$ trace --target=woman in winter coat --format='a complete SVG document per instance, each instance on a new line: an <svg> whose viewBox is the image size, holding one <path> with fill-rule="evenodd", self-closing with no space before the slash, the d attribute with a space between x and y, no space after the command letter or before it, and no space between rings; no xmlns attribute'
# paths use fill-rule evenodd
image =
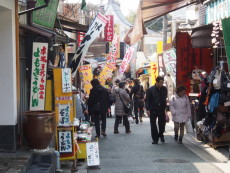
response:
<svg viewBox="0 0 230 173"><path fill-rule="evenodd" d="M178 132L180 129L179 139L179 144L182 144L182 139L183 139L185 123L188 121L191 116L191 111L190 102L188 97L185 93L186 89L186 87L181 85L176 88L176 94L170 99L169 106L170 110L172 114L172 119L174 123L175 141L177 141L178 139Z"/></svg>
<svg viewBox="0 0 230 173"><path fill-rule="evenodd" d="M126 113L125 112L123 104L127 105L131 100L130 99L129 95L125 89L126 82L122 82L120 83L119 84L119 89L115 90L115 95L116 99L115 106L115 115L116 115L114 127L114 134L115 134L119 133L118 129L119 123L123 116L123 121L125 126L126 132L126 133L130 133L130 125L128 119L128 114Z"/></svg>

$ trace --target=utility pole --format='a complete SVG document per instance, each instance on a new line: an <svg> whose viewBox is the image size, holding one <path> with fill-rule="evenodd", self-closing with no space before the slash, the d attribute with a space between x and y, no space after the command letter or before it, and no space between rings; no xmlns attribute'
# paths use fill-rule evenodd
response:
<svg viewBox="0 0 230 173"><path fill-rule="evenodd" d="M168 20L167 15L164 15L163 18L163 48L165 43L166 45L167 41L167 30Z"/></svg>

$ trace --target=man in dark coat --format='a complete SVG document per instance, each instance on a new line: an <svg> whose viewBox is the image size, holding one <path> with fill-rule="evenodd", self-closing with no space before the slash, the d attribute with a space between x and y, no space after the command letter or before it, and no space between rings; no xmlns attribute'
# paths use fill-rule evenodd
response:
<svg viewBox="0 0 230 173"><path fill-rule="evenodd" d="M99 138L102 133L103 136L107 136L105 132L106 130L106 114L108 111L110 101L109 100L109 93L107 89L100 85L100 83L98 79L94 79L90 82L93 87L90 91L88 103L88 110L94 117L95 124L96 136L97 137ZM102 121L101 125L101 129L102 131L100 134L100 120Z"/></svg>
<svg viewBox="0 0 230 173"><path fill-rule="evenodd" d="M146 105L147 113L150 117L151 132L152 140L153 140L152 144L158 144L158 141L160 137L162 143L165 142L164 136L163 134L165 131L166 120L165 119L166 104L167 94L167 89L164 85L163 87L164 79L164 78L160 76L159 75L156 79L156 84L148 89L146 95ZM158 122L159 132L158 131L156 123L156 119L158 118Z"/></svg>
<svg viewBox="0 0 230 173"><path fill-rule="evenodd" d="M140 85L140 83L139 79L135 79L134 81L134 85L131 90L130 94L130 98L131 98L134 104L134 112L136 124L140 123L139 122L138 115L139 112L140 122L142 122L142 118L144 114L144 99L145 93L142 85Z"/></svg>

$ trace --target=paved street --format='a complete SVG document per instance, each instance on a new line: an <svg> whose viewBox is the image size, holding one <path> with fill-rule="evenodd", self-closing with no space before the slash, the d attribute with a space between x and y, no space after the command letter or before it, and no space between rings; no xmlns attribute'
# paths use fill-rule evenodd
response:
<svg viewBox="0 0 230 173"><path fill-rule="evenodd" d="M152 172L161 173L167 173L171 172L175 173L179 172L188 173L194 173L198 172L207 173L219 173L223 172L211 162L219 162L212 157L212 156L206 153L203 154L204 158L206 157L209 161L208 163L202 159L201 160L202 152L196 149L199 153L198 155L194 153L187 148L192 148L194 144L191 144L188 140L184 140L184 144L181 145L176 143L173 138L172 128L167 125L165 138L166 142L163 144L154 145L151 143L149 119L147 118L144 119L144 123L136 125L137 124L131 124L132 134L125 134L125 129L123 125L119 126L120 134L113 134L113 130L114 118L107 118L107 132L108 136L100 139L99 145L100 149L100 163L101 161L100 169L88 169L88 173L98 173L96 172L105 173L154 173ZM200 157L198 156L200 153Z"/></svg>

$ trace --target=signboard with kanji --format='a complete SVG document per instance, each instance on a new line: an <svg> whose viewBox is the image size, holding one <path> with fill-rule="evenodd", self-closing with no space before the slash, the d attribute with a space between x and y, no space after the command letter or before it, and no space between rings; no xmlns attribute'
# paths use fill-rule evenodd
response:
<svg viewBox="0 0 230 173"><path fill-rule="evenodd" d="M90 143L86 143L87 157L87 165L90 166L99 166L100 164L99 149L98 142L88 142Z"/></svg>
<svg viewBox="0 0 230 173"><path fill-rule="evenodd" d="M69 68L62 68L62 89L63 93L68 93L72 92L72 86L71 82L72 84L71 77L71 69Z"/></svg>
<svg viewBox="0 0 230 173"><path fill-rule="evenodd" d="M50 1L47 7L37 10L33 12L33 19L32 17L33 23L46 27L52 29L54 28L54 24L56 19L57 9L59 1L60 0L50 0ZM37 0L36 7L46 4L44 2L44 0Z"/></svg>
<svg viewBox="0 0 230 173"><path fill-rule="evenodd" d="M73 134L72 130L58 130L58 150L60 153L61 154L71 154L73 151Z"/></svg>
<svg viewBox="0 0 230 173"><path fill-rule="evenodd" d="M47 63L47 59L48 43L41 43L35 42L33 43L32 62L31 79L31 83L30 102L30 110L44 110L45 102L45 97L46 79Z"/></svg>
<svg viewBox="0 0 230 173"><path fill-rule="evenodd" d="M119 71L121 76L124 72L125 72L130 62L133 55L134 49L135 48L129 47L126 53L121 65Z"/></svg>
<svg viewBox="0 0 230 173"><path fill-rule="evenodd" d="M114 16L112 15L107 15L106 17L109 19L107 24L106 24L104 32L105 36L105 41L111 42L113 40L114 32Z"/></svg>
<svg viewBox="0 0 230 173"><path fill-rule="evenodd" d="M77 32L77 46L79 47L82 41L83 40L86 33L82 32Z"/></svg>
<svg viewBox="0 0 230 173"><path fill-rule="evenodd" d="M157 76L158 76L158 62L151 62L150 65L151 65L150 70L151 78L151 82L150 80L151 85L155 85Z"/></svg>

